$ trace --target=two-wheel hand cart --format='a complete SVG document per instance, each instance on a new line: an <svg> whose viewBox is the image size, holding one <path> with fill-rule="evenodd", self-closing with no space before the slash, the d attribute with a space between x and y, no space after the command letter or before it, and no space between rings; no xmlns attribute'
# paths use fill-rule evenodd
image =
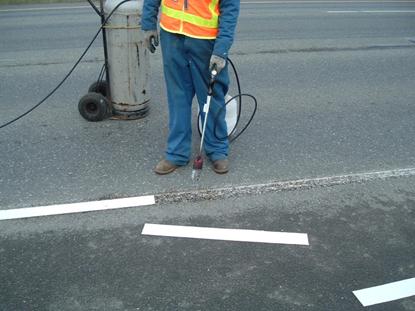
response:
<svg viewBox="0 0 415 311"><path fill-rule="evenodd" d="M96 81L89 86L88 93L81 98L78 105L80 114L88 121L100 121L110 117L116 119L130 120L144 117L148 114L149 106L148 80L149 76L149 55L143 44L143 38L140 23L142 4L142 0L100 0L100 9L90 0L86 0L100 17L104 52L104 64Z"/></svg>

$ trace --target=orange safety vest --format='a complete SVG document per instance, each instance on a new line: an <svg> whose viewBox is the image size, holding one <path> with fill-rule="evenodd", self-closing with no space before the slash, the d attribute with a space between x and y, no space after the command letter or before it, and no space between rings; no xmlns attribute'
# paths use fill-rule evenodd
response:
<svg viewBox="0 0 415 311"><path fill-rule="evenodd" d="M160 27L167 31L182 34L190 37L204 39L216 39L218 31L219 0L162 0L160 22Z"/></svg>

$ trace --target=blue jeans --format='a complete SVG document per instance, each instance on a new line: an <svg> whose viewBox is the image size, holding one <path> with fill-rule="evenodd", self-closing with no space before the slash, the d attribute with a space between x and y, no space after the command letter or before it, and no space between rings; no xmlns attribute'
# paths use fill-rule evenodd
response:
<svg viewBox="0 0 415 311"><path fill-rule="evenodd" d="M171 33L161 29L160 34L165 82L167 90L169 113L169 133L167 142L166 159L177 165L184 165L188 163L191 155L191 140L192 136L191 119L191 107L193 98L196 94L199 105L199 109L203 112L203 106L206 102L208 86L210 79L209 63L215 40L197 39L178 34ZM205 133L204 150L207 156L213 161L228 158L229 142L227 138L227 129L225 118L224 99L229 87L229 78L227 64L224 69L218 74L215 81ZM202 112L202 120L204 120L204 113Z"/></svg>

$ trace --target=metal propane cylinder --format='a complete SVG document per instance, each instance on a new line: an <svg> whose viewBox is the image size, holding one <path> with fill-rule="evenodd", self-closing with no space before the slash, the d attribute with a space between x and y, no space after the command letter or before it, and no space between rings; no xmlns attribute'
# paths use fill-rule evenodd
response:
<svg viewBox="0 0 415 311"><path fill-rule="evenodd" d="M148 112L150 99L148 90L149 72L149 54L143 43L144 38L141 29L141 16L143 1L140 0L136 1L130 1L123 4L116 9L105 26L107 38L109 84L111 97L113 117L121 119L137 119L146 116ZM123 0L106 0L104 6L105 17Z"/></svg>

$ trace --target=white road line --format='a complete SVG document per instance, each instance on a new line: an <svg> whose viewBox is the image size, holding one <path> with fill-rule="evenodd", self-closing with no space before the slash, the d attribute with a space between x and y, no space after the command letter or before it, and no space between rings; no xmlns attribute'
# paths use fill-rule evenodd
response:
<svg viewBox="0 0 415 311"><path fill-rule="evenodd" d="M268 243L288 244L305 245L309 245L308 239L308 235L303 233L276 232L255 230L235 229L214 228L185 226L166 225L154 224L145 224L142 231L142 235L166 236L171 237L193 238L198 239L220 240L229 241Z"/></svg>
<svg viewBox="0 0 415 311"><path fill-rule="evenodd" d="M152 195L148 196L144 196L125 198L120 199L106 200L86 202L67 204L54 205L15 209L3 210L0 211L0 220L7 220L25 218L45 216L87 212L94 211L116 209L131 207L135 207L155 204L155 197Z"/></svg>
<svg viewBox="0 0 415 311"><path fill-rule="evenodd" d="M350 11L327 11L327 13L338 14L359 13L399 13L415 13L415 10L353 10Z"/></svg>
<svg viewBox="0 0 415 311"><path fill-rule="evenodd" d="M0 205L0 220L24 218L53 215L94 211L148 205L156 204L163 204L187 202L194 202L204 200L223 199L252 194L262 194L270 192L275 192L293 190L311 189L318 187L328 187L347 184L368 182L393 178L408 177L415 176L415 167L411 168L399 169L392 170L361 173L313 178L287 181L275 181L267 183L236 186L221 188L205 189L177 192L167 192L154 195L133 197L129 198L86 202L67 204L2 210Z"/></svg>
<svg viewBox="0 0 415 311"><path fill-rule="evenodd" d="M353 293L361 303L364 306L368 306L372 305L391 301L408 297L415 295L415 278L413 278L404 280L364 289L353 291Z"/></svg>

